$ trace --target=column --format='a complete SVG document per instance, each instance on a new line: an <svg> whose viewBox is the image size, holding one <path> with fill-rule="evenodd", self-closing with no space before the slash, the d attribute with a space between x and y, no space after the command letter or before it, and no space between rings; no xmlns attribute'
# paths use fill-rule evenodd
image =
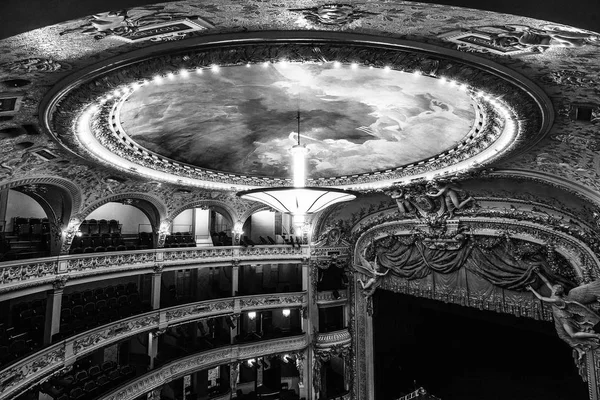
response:
<svg viewBox="0 0 600 400"><path fill-rule="evenodd" d="M240 364L239 362L234 362L229 364L230 370L230 379L231 397L233 398L237 397L237 392L236 394L237 386L237 382Z"/></svg>
<svg viewBox="0 0 600 400"><path fill-rule="evenodd" d="M600 352L599 350L588 350L585 355L585 359L586 367L588 386L589 395L591 400L600 400L600 389L599 385L600 373L600 364L599 360Z"/></svg>
<svg viewBox="0 0 600 400"><path fill-rule="evenodd" d="M53 335L59 333L60 323L60 318L62 306L62 300L63 290L68 278L66 275L53 282L53 290L48 292L47 301L43 342L44 345L51 344Z"/></svg>
<svg viewBox="0 0 600 400"><path fill-rule="evenodd" d="M158 340L159 336L163 334L167 329L158 330L153 332L148 333L148 346L147 353L150 360L148 369L153 370L155 366L155 360L157 356L158 352Z"/></svg>
<svg viewBox="0 0 600 400"><path fill-rule="evenodd" d="M162 277L163 266L160 264L155 264L153 270L151 286L150 302L152 310L156 310L160 308L161 281Z"/></svg>
<svg viewBox="0 0 600 400"><path fill-rule="evenodd" d="M313 335L316 327L318 327L318 307L316 301L316 285L312 285L312 279L316 279L310 271L317 267L312 265L307 258L302 260L302 288L307 294L308 302L307 306L302 308L302 327L307 336L308 343L313 343L314 340ZM304 354L303 369L304 373L302 382L299 386L300 397L304 397L308 400L317 398L313 393L313 349L310 345Z"/></svg>
<svg viewBox="0 0 600 400"><path fill-rule="evenodd" d="M236 297L239 290L239 262L240 261L236 260L233 262L232 273L232 278L231 293L232 297Z"/></svg>
<svg viewBox="0 0 600 400"><path fill-rule="evenodd" d="M309 375L308 364L308 349L296 354L296 367L299 373L299 397L308 399L310 392L310 382L306 379Z"/></svg>
<svg viewBox="0 0 600 400"><path fill-rule="evenodd" d="M0 191L0 233L5 233L6 229L6 225L8 224L8 221L6 221L6 217L8 198L9 190L8 188Z"/></svg>
<svg viewBox="0 0 600 400"><path fill-rule="evenodd" d="M240 314L234 314L230 316L230 317L234 327L230 326L229 325L230 333L230 344L235 344L235 339L239 332Z"/></svg>

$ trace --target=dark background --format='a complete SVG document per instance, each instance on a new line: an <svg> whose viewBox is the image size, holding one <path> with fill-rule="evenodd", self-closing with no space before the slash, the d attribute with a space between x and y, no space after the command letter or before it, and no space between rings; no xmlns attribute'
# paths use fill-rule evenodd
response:
<svg viewBox="0 0 600 400"><path fill-rule="evenodd" d="M396 399L416 388L422 386L432 394L444 400L584 400L588 398L587 385L579 375L573 359L571 348L556 336L553 323L515 317L490 311L485 311L378 290L374 296L374 336L376 400Z"/></svg>

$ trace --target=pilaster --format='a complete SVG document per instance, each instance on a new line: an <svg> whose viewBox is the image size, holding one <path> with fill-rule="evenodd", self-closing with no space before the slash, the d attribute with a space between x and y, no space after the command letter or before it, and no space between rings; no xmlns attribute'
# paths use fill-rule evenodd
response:
<svg viewBox="0 0 600 400"><path fill-rule="evenodd" d="M43 344L46 345L51 344L53 335L59 333L63 291L65 285L68 277L64 276L57 280L53 284L53 289L48 292L46 307L45 323L44 327Z"/></svg>

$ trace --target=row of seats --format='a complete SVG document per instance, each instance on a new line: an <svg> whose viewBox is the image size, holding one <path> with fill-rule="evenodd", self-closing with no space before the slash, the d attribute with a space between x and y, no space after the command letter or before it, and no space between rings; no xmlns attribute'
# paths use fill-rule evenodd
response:
<svg viewBox="0 0 600 400"><path fill-rule="evenodd" d="M211 238L214 246L231 246L232 244L232 238L222 231L218 233L213 231L213 232L209 233L211 234Z"/></svg>
<svg viewBox="0 0 600 400"><path fill-rule="evenodd" d="M92 219L88 220L84 220L79 227L79 231L83 234L104 234L121 233L121 226L117 220L112 219L108 221L105 219L95 220L97 219Z"/></svg>
<svg viewBox="0 0 600 400"><path fill-rule="evenodd" d="M61 322L58 333L53 337L53 341L60 340L83 331L140 313L149 309L149 305L142 303L136 284L130 283L126 286L121 285L98 288L80 293L78 292L63 296L63 302L61 312Z"/></svg>
<svg viewBox="0 0 600 400"><path fill-rule="evenodd" d="M194 238L191 233L174 232L175 233L166 237L164 248L190 247L196 247L196 243Z"/></svg>
<svg viewBox="0 0 600 400"><path fill-rule="evenodd" d="M17 217L13 217L13 234L21 238L29 239L36 238L41 238L45 234L49 234L50 230L49 222L47 218L35 218Z"/></svg>
<svg viewBox="0 0 600 400"><path fill-rule="evenodd" d="M41 347L43 340L43 334L45 325L46 299L39 299L34 301L18 303L11 308L10 313L11 319L6 318L0 324L0 365L4 365Z"/></svg>
<svg viewBox="0 0 600 400"><path fill-rule="evenodd" d="M76 254L102 252L124 251L149 249L153 248L153 234L146 232L142 232L132 241L128 240L119 233L87 234L80 236L76 236L73 240L70 250L70 254Z"/></svg>
<svg viewBox="0 0 600 400"><path fill-rule="evenodd" d="M111 361L107 361L99 365L93 365L87 368L80 367L74 369L71 373L51 379L40 386L40 391L49 395L56 400L62 400L93 399L137 375L135 369L128 365L118 366Z"/></svg>

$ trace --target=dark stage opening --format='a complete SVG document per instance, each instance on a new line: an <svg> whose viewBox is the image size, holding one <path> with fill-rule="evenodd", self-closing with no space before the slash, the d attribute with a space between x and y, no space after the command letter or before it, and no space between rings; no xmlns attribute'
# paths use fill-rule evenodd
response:
<svg viewBox="0 0 600 400"><path fill-rule="evenodd" d="M572 356L572 349L556 335L553 323L539 321L465 307L379 290L373 296L375 314L374 321L375 385L377 400L396 399L422 385L432 394L444 400L584 400L588 398L587 384L580 377Z"/></svg>

